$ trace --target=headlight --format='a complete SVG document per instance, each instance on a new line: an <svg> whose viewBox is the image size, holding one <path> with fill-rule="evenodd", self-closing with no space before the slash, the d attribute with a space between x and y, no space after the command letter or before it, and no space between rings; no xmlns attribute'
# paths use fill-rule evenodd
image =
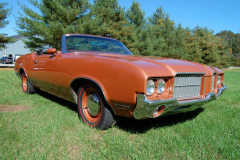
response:
<svg viewBox="0 0 240 160"><path fill-rule="evenodd" d="M153 80L148 80L147 83L147 89L146 94L149 96L153 94L155 90L155 84Z"/></svg>
<svg viewBox="0 0 240 160"><path fill-rule="evenodd" d="M165 81L163 79L159 79L158 81L158 85L157 92L158 94L162 94L165 90Z"/></svg>
<svg viewBox="0 0 240 160"><path fill-rule="evenodd" d="M219 74L218 76L217 83L218 85L221 84L221 78Z"/></svg>

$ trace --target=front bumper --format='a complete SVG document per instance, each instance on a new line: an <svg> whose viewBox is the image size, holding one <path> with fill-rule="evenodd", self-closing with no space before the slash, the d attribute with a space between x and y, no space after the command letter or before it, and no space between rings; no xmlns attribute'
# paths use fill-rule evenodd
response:
<svg viewBox="0 0 240 160"><path fill-rule="evenodd" d="M160 106L164 106L164 109L157 117L164 115L166 115L170 113L174 113L174 111L179 112L180 108L186 106L196 105L203 104L210 101L215 100L227 89L227 87L223 87L218 90L218 94L217 95L214 93L210 93L206 95L206 98L202 99L186 101L179 102L178 100L174 98L166 99L162 99L153 101L147 100L146 96L138 94L137 97L137 103L136 108L133 112L133 115L135 119L142 119L151 118L155 118L154 114L156 111ZM185 111L187 111L183 109L183 113Z"/></svg>

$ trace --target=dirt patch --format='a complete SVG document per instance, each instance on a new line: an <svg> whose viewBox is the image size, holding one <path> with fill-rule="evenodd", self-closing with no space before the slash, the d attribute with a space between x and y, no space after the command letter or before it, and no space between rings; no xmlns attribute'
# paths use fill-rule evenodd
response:
<svg viewBox="0 0 240 160"><path fill-rule="evenodd" d="M12 70L13 72L14 68L0 68L0 71L7 71Z"/></svg>
<svg viewBox="0 0 240 160"><path fill-rule="evenodd" d="M29 109L29 107L18 105L0 105L0 112L17 112Z"/></svg>
<svg viewBox="0 0 240 160"><path fill-rule="evenodd" d="M71 158L75 159L79 159L79 147L77 146L68 146L67 149L69 153Z"/></svg>

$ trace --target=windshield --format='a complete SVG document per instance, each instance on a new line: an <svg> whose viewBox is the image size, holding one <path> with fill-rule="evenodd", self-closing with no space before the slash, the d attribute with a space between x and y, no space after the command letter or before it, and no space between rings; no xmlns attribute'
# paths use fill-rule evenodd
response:
<svg viewBox="0 0 240 160"><path fill-rule="evenodd" d="M101 37L83 36L77 36L73 35L75 36L67 36L66 38L66 42L67 52L82 51L88 51L103 52L107 52L115 54L125 54L132 55L131 51L129 51L127 47L119 41L112 39L105 38Z"/></svg>

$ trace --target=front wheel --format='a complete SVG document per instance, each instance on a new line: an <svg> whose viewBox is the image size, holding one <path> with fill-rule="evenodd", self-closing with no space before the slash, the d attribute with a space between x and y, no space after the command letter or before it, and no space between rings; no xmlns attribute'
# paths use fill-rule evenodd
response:
<svg viewBox="0 0 240 160"><path fill-rule="evenodd" d="M33 86L26 76L25 74L22 74L21 78L22 76L22 89L24 93L33 94L36 92Z"/></svg>
<svg viewBox="0 0 240 160"><path fill-rule="evenodd" d="M82 86L84 87L80 87L78 91L78 111L80 116L87 125L103 130L108 128L114 125L115 123L114 115L112 114L109 106L106 102L101 91L100 90L95 84L90 83L88 84Z"/></svg>

